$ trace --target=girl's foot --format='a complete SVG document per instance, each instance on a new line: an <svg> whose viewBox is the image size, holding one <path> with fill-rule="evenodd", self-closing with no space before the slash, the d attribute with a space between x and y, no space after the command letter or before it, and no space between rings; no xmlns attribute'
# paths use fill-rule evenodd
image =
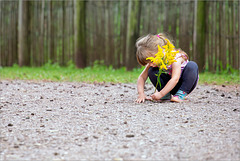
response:
<svg viewBox="0 0 240 161"><path fill-rule="evenodd" d="M163 97L159 100L157 101L160 102L169 102L171 100L171 96L170 92L168 93Z"/></svg>
<svg viewBox="0 0 240 161"><path fill-rule="evenodd" d="M171 99L172 102L179 102L179 103L184 101L185 100L186 100L187 93L181 90L178 90L177 92Z"/></svg>

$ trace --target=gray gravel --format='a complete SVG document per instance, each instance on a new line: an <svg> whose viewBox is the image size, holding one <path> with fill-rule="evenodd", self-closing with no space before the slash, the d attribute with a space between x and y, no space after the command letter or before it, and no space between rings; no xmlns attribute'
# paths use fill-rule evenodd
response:
<svg viewBox="0 0 240 161"><path fill-rule="evenodd" d="M239 86L225 87L202 85L198 85L194 92L188 96L188 101L183 103L170 103L172 102L159 103L148 101L143 104L138 104L133 101L137 98L136 84L113 84L109 83L99 84L76 83L62 82L24 81L16 80L12 81L0 80L0 127L1 131L0 140L0 160L80 160L84 159L89 160L240 160L240 105ZM147 83L146 88L147 94L154 93L154 87Z"/></svg>

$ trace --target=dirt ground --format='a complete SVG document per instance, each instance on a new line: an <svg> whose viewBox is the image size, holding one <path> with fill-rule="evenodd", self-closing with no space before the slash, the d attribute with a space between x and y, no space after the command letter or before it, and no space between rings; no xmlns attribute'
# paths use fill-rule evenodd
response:
<svg viewBox="0 0 240 161"><path fill-rule="evenodd" d="M0 80L0 127L1 131L0 140L0 160L240 160L240 86L221 86L199 85L188 97L188 101L183 103L172 103L170 102L160 103L148 101L143 104L138 104L134 101L137 96L136 84L113 84L109 83L95 84L59 82L27 81L13 80L15 81ZM154 92L154 87L148 83L146 86L146 93L150 94Z"/></svg>

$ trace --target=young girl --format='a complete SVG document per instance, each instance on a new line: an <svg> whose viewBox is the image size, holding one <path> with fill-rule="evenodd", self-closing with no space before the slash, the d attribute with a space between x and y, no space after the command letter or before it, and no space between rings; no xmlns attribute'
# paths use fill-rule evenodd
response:
<svg viewBox="0 0 240 161"><path fill-rule="evenodd" d="M141 66L145 66L145 68L139 77L137 83L138 97L136 102L140 103L145 101L146 99L161 100L170 100L174 102L181 102L186 98L187 94L191 93L196 86L198 81L198 67L196 63L192 61L188 61L188 55L183 51L179 49L175 49L180 52L176 54L175 58L176 62L171 65L167 67L166 73L162 73L160 77L161 89L158 83L157 89L158 91L151 95L151 98L147 98L144 92L144 87L146 79L149 77L152 84L156 87L157 82L157 78L156 74L158 74L159 68L153 63L149 60L145 59L149 57L154 57L158 50L158 45L161 47L167 44L166 39L171 41L163 34L154 35L150 34L146 36L139 38L136 43L137 52L136 53L137 60Z"/></svg>

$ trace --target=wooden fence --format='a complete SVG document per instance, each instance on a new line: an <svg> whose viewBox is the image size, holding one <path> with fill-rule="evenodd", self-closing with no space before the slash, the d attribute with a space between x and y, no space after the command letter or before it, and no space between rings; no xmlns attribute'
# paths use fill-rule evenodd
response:
<svg viewBox="0 0 240 161"><path fill-rule="evenodd" d="M149 33L156 34L162 32L169 34L175 42L175 46L182 49L187 52L191 60L198 62L201 71L204 69L211 71L223 70L232 68L239 70L240 66L240 2L236 0L195 1L191 0L132 0L127 1L117 0L93 0L83 1L84 7L80 12L84 11L84 22L83 30L80 34L84 32L85 47L84 51L85 57L76 57L79 43L78 38L78 24L79 14L77 1L48 1L44 0L34 1L8 1L0 0L0 66L11 66L15 64L34 66L40 66L50 61L61 65L65 65L70 61L77 63L78 59L85 59L85 66L91 65L97 60L102 60L107 65L111 65L115 68L125 66L131 69L139 66L135 58L135 42L138 37Z"/></svg>

